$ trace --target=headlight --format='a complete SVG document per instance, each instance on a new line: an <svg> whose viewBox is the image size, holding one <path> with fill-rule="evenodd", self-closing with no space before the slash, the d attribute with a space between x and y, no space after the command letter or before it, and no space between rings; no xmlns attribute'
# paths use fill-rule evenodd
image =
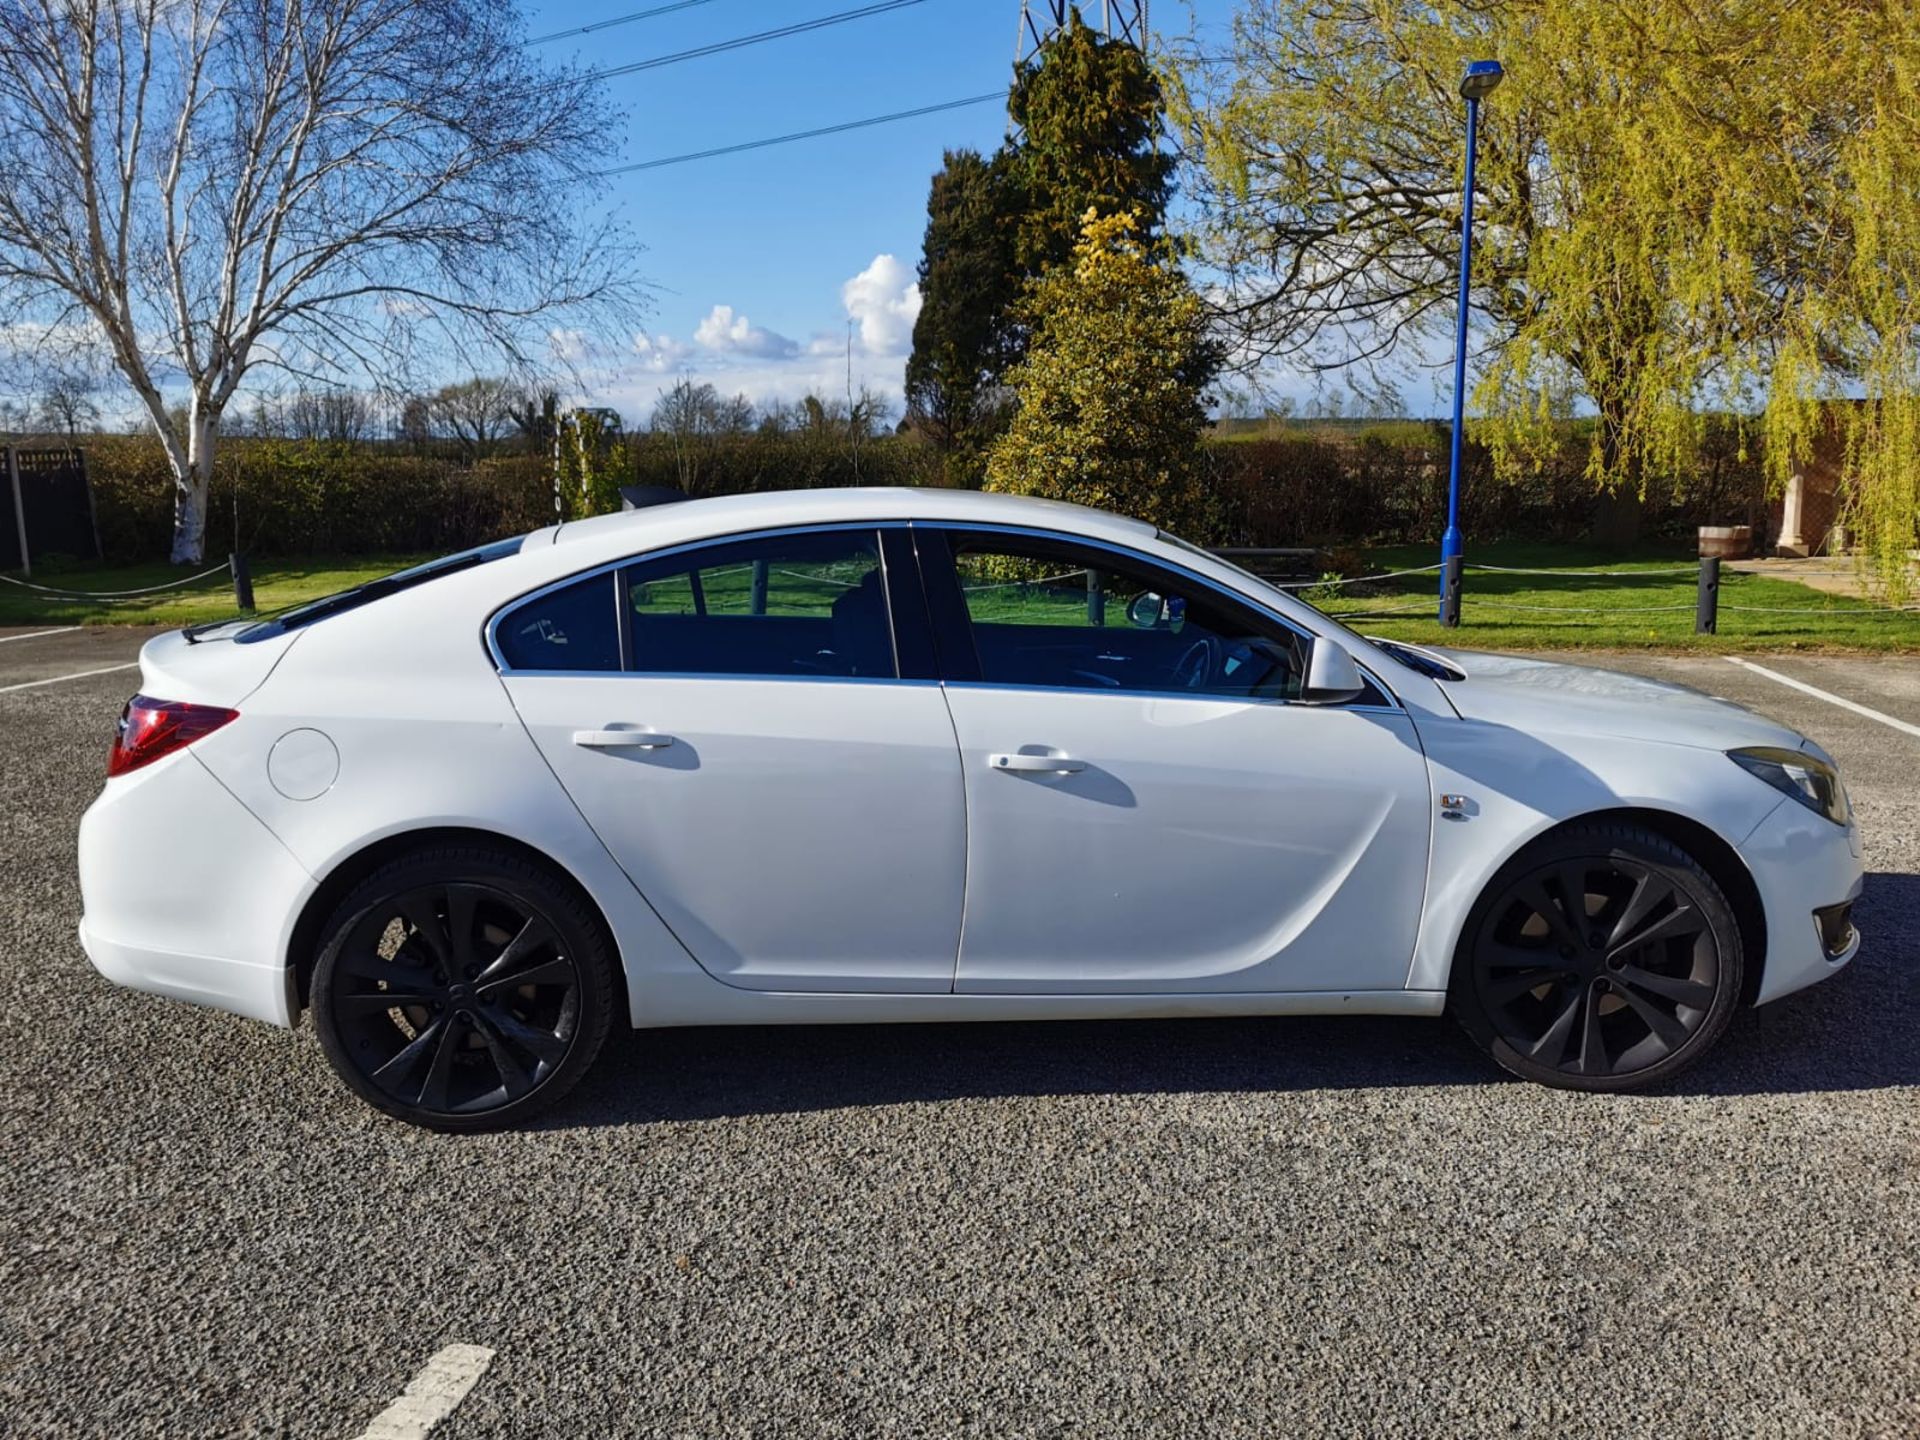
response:
<svg viewBox="0 0 1920 1440"><path fill-rule="evenodd" d="M1754 775L1838 825L1846 826L1850 819L1849 802L1837 768L1827 760L1803 751L1768 747L1755 747L1727 752L1730 759Z"/></svg>

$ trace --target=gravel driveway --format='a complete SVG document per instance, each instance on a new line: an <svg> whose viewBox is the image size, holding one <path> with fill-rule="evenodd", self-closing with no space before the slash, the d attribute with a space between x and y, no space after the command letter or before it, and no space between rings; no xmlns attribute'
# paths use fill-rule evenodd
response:
<svg viewBox="0 0 1920 1440"><path fill-rule="evenodd" d="M1863 954L1846 977L1739 1020L1717 1054L1660 1096L1584 1098L1504 1080L1444 1023L1353 1018L671 1032L614 1040L599 1070L543 1129L491 1137L438 1138L380 1119L332 1080L313 1039L111 988L88 968L75 941L74 827L101 782L105 735L131 670L0 694L0 1434L356 1435L443 1345L488 1346L493 1364L435 1436L1163 1435L1914 1436L1920 1420L1920 739L1719 660L1621 660L1750 702L1812 733L1846 768L1869 843ZM1920 661L1761 660L1768 667L1920 724ZM129 659L134 639L89 635L0 644L0 686Z"/></svg>

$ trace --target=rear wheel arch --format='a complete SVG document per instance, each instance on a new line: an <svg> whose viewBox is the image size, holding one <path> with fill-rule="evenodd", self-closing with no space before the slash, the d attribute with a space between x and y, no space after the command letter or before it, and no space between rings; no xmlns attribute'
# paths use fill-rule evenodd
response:
<svg viewBox="0 0 1920 1440"><path fill-rule="evenodd" d="M563 865L531 845L496 832L472 827L434 827L401 832L378 839L337 863L305 903L291 933L286 958L292 973L292 999L299 1009L307 1008L325 925L339 904L360 881L387 863L411 853L450 846L481 846L503 852L544 871L574 892L597 926L615 961L618 1015L629 1013L624 958L618 937L592 893Z"/></svg>

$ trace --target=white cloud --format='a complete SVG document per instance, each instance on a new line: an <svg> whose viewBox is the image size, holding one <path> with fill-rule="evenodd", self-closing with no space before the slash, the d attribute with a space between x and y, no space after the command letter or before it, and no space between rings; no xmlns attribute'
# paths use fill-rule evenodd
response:
<svg viewBox="0 0 1920 1440"><path fill-rule="evenodd" d="M643 423L664 389L673 384L683 369L695 383L710 383L723 395L743 394L755 404L790 403L808 394L844 401L849 379L843 351L831 355L768 361L737 361L629 370L624 375L607 377L594 387L592 403L615 406L633 423ZM868 357L856 346L852 359L852 389L869 389L900 406L903 388L901 367L895 359Z"/></svg>
<svg viewBox="0 0 1920 1440"><path fill-rule="evenodd" d="M746 315L736 313L731 305L716 304L695 330L695 341L707 349L727 354L766 359L788 358L797 354L800 348L795 341L764 328L752 325Z"/></svg>
<svg viewBox="0 0 1920 1440"><path fill-rule="evenodd" d="M910 347L913 326L921 307L921 296L911 270L890 253L878 254L868 267L843 284L841 294L847 315L858 327L860 346L870 355L905 355Z"/></svg>
<svg viewBox="0 0 1920 1440"><path fill-rule="evenodd" d="M640 331L633 338L632 349L641 370L654 374L670 372L679 368L691 352L691 347L668 334L652 335Z"/></svg>
<svg viewBox="0 0 1920 1440"><path fill-rule="evenodd" d="M814 330L804 343L754 323L731 304L714 304L685 340L660 332L635 334L628 357L593 378L594 403L611 404L638 422L650 413L663 387L683 373L728 395L743 394L757 404L791 402L809 393L843 399L848 389L869 389L899 404L903 386L902 366L921 301L911 266L884 252L839 288L845 321Z"/></svg>

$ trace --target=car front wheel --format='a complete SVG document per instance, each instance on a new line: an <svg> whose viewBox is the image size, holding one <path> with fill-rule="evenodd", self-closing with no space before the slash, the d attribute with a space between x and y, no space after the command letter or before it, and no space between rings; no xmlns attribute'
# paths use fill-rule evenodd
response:
<svg viewBox="0 0 1920 1440"><path fill-rule="evenodd" d="M1496 875L1469 918L1454 965L1450 1003L1466 1030L1498 1063L1516 1075L1553 1086L1590 1091L1625 1091L1667 1079L1699 1059L1724 1033L1742 990L1743 958L1739 926L1723 893L1706 870L1668 839L1636 825L1599 824L1568 829L1527 848Z"/></svg>
<svg viewBox="0 0 1920 1440"><path fill-rule="evenodd" d="M318 1040L337 1073L357 1094L390 1115L427 1128L452 1131L493 1129L521 1122L565 1096L591 1065L609 1029L616 990L611 949L580 896L553 875L513 854L480 847L449 847L417 852L383 865L356 886L328 920L313 980L312 999Z"/></svg>

